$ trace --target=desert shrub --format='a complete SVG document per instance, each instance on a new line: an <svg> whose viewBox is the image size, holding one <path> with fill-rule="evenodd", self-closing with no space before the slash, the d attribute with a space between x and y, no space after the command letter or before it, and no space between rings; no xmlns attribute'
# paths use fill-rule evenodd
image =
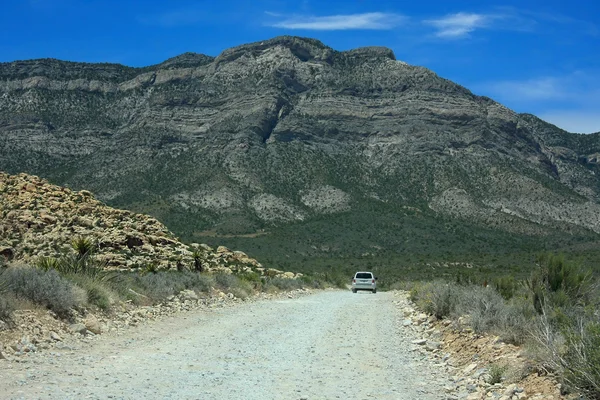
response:
<svg viewBox="0 0 600 400"><path fill-rule="evenodd" d="M456 315L470 315L469 323L476 333L491 333L499 336L503 341L519 345L524 343L528 336L535 313L529 302L521 298L514 298L507 302L493 287L467 286L462 289L458 303L455 310Z"/></svg>
<svg viewBox="0 0 600 400"><path fill-rule="evenodd" d="M315 276L311 275L303 275L300 279L305 287L313 288L314 289L322 289L326 287L326 286L325 282L321 279Z"/></svg>
<svg viewBox="0 0 600 400"><path fill-rule="evenodd" d="M329 273L329 272L325 274L325 281L335 288L346 289L350 283L350 278L345 274L337 272L338 273L334 272Z"/></svg>
<svg viewBox="0 0 600 400"><path fill-rule="evenodd" d="M236 276L232 274L218 273L214 275L216 283L221 289L225 290L239 285L240 279Z"/></svg>
<svg viewBox="0 0 600 400"><path fill-rule="evenodd" d="M4 280L10 289L14 294L44 306L60 315L64 316L68 314L71 309L82 305L85 301L78 294L76 289L73 284L66 279L62 277L54 270L43 271L39 269L26 267L13 267L5 270L0 277L0 279Z"/></svg>
<svg viewBox="0 0 600 400"><path fill-rule="evenodd" d="M86 292L88 304L96 306L103 310L108 310L118 297L109 286L108 283L97 280L84 275L70 275L66 277L74 282Z"/></svg>
<svg viewBox="0 0 600 400"><path fill-rule="evenodd" d="M15 309L15 303L13 298L6 292L0 292L0 320L9 321L11 318L12 313Z"/></svg>
<svg viewBox="0 0 600 400"><path fill-rule="evenodd" d="M460 298L455 311L460 315L465 314L471 315L471 324L475 332L481 333L486 332L490 332L506 310L505 300L491 287L469 286L459 294Z"/></svg>
<svg viewBox="0 0 600 400"><path fill-rule="evenodd" d="M135 274L129 274L121 276L115 284L120 287L120 292L127 294L129 289L139 292L150 298L154 301L161 301L184 290L188 289L200 292L208 292L211 287L215 285L215 280L211 275L205 274L200 274L188 271L160 271L156 273L143 275Z"/></svg>
<svg viewBox="0 0 600 400"><path fill-rule="evenodd" d="M411 299L424 311L435 316L436 318L441 319L449 316L455 313L456 307L461 297L462 286L457 285L453 283L448 283L441 281L435 281L422 285L415 285L410 293Z"/></svg>
<svg viewBox="0 0 600 400"><path fill-rule="evenodd" d="M586 313L580 313L571 308L568 312L546 309L539 318L532 336L535 340L530 350L543 367L557 373L563 380L567 387L585 392L592 398L600 398L600 320L597 315Z"/></svg>
<svg viewBox="0 0 600 400"><path fill-rule="evenodd" d="M518 281L514 277L510 275L505 275L507 276L503 276L496 278L493 282L493 286L500 295L506 300L511 299L517 291L519 287Z"/></svg>
<svg viewBox="0 0 600 400"><path fill-rule="evenodd" d="M507 369L507 366L503 365L495 364L491 364L488 371L489 376L487 380L488 383L492 385L503 382Z"/></svg>
<svg viewBox="0 0 600 400"><path fill-rule="evenodd" d="M233 293L236 290L240 290L250 294L253 290L253 285L249 282L245 280L241 279L237 276L232 274L223 274L219 273L219 274L214 275L215 281L217 285L221 290Z"/></svg>
<svg viewBox="0 0 600 400"><path fill-rule="evenodd" d="M272 279L271 278L270 283L276 287L281 290L288 291L301 288L302 286L302 282L298 280L294 279L279 278L277 277Z"/></svg>
<svg viewBox="0 0 600 400"><path fill-rule="evenodd" d="M238 278L247 283L252 287L252 291L262 291L267 279L262 277L258 273L254 272L244 272L246 273L238 274Z"/></svg>
<svg viewBox="0 0 600 400"><path fill-rule="evenodd" d="M538 268L531 275L526 284L532 294L532 298L535 309L541 314L546 306L558 305L562 307L569 305L581 305L586 304L592 301L597 301L594 297L597 288L591 271L585 269L575 263L566 261L563 256L547 255L543 255L538 258Z"/></svg>

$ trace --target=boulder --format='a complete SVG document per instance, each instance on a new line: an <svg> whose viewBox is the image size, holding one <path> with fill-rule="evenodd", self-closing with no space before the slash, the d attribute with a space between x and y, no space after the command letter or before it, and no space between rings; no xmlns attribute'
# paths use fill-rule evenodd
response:
<svg viewBox="0 0 600 400"><path fill-rule="evenodd" d="M103 332L103 328L101 323L95 317L90 315L85 320L85 326L86 330L91 332L95 334L100 334Z"/></svg>
<svg viewBox="0 0 600 400"><path fill-rule="evenodd" d="M70 325L69 329L74 333L79 333L84 335L85 334L87 330L86 326L82 323L77 323Z"/></svg>

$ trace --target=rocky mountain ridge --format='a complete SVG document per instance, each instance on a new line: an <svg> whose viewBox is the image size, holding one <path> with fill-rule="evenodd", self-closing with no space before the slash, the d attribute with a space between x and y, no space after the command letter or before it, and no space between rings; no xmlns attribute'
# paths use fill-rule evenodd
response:
<svg viewBox="0 0 600 400"><path fill-rule="evenodd" d="M480 248L476 237L468 237L474 226L487 234L544 239L549 235L578 241L595 240L600 230L600 190L599 171L600 134L584 135L570 134L531 115L518 114L488 98L480 96L423 68L397 61L392 50L374 47L338 52L311 38L279 37L226 50L216 58L188 53L152 67L134 68L109 64L68 63L55 60L35 60L0 64L0 168L12 173L29 172L73 188L91 190L110 205L152 214L189 242L209 234L259 236L229 241L256 255L265 254L265 247L290 256L358 252L430 252L429 247L410 245L410 241L430 242L442 251L453 251L464 243ZM273 243L286 235L292 245ZM323 233L320 223L332 228L331 233ZM353 226L354 238L343 225ZM456 242L448 241L448 235L459 237Z"/></svg>

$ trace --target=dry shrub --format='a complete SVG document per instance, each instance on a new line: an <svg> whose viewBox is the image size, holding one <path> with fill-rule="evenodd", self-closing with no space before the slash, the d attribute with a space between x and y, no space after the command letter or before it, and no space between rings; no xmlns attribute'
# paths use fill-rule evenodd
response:
<svg viewBox="0 0 600 400"><path fill-rule="evenodd" d="M58 314L64 316L68 315L71 309L82 305L83 301L74 285L66 279L61 277L55 270L44 271L39 269L21 266L6 269L2 274L0 278L5 281L11 292L16 295L44 306Z"/></svg>

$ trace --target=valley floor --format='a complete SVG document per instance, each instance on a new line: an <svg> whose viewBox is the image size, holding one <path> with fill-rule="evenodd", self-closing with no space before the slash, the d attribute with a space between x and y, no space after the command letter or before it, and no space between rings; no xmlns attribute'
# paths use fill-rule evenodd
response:
<svg viewBox="0 0 600 400"><path fill-rule="evenodd" d="M49 352L31 354L19 360L4 360L0 374L0 394L6 399L58 398L65 399L132 399L136 398L191 399L444 399L444 386L448 381L447 372L414 350L415 332L402 325L403 318L392 293L363 293L353 294L349 291L325 291L296 299L268 300L241 304L230 308L194 311L129 329L121 335L107 334L90 343L80 342L73 346Z"/></svg>

